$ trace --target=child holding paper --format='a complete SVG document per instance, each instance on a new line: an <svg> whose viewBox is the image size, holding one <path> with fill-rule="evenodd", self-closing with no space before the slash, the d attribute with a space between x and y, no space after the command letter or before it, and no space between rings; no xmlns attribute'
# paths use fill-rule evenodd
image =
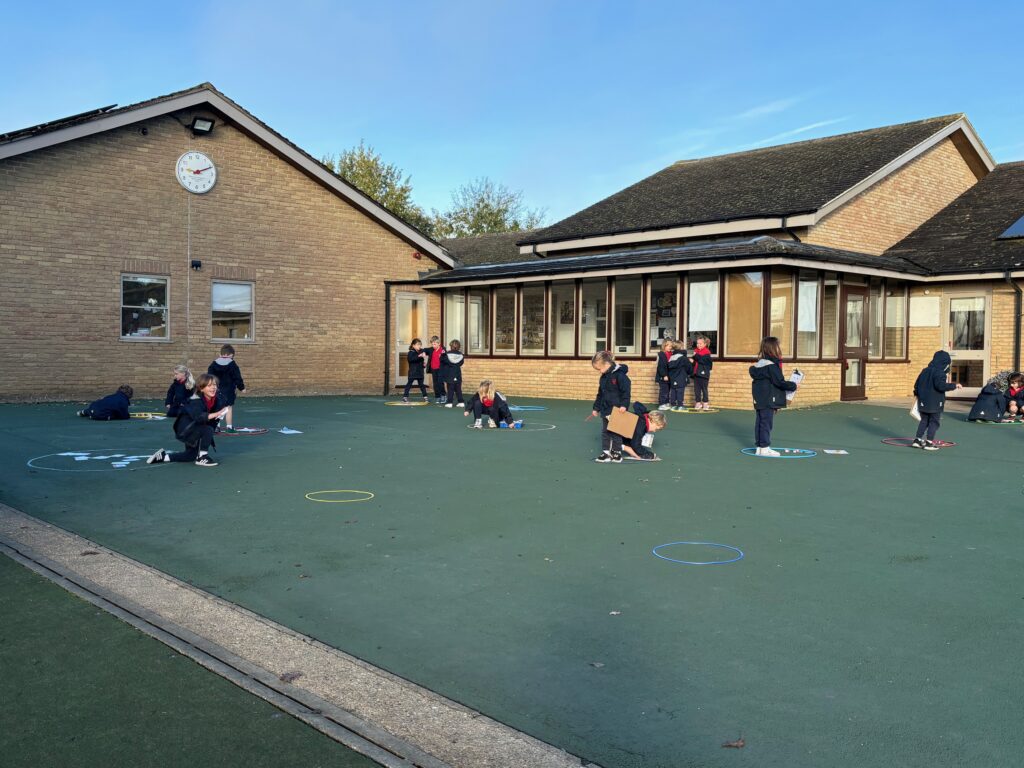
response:
<svg viewBox="0 0 1024 768"><path fill-rule="evenodd" d="M601 438L602 442L602 451L595 460L599 463L622 463L622 436L610 431L608 420L613 410L617 409L621 412L625 412L630 403L631 383L626 365L616 363L611 352L605 350L595 354L592 359L592 367L601 374L597 393L590 418L600 417L602 424Z"/></svg>
<svg viewBox="0 0 1024 768"><path fill-rule="evenodd" d="M939 349L934 355L929 365L921 371L914 385L914 393L921 418L912 446L930 451L940 450L934 442L944 408L947 392L962 389L962 385L947 382L947 378L951 365L951 358L948 352Z"/></svg>
<svg viewBox="0 0 1024 768"><path fill-rule="evenodd" d="M779 457L779 453L770 448L775 413L788 405L786 393L796 391L800 385L794 381L787 381L783 374L781 363L781 346L778 337L766 337L761 341L758 362L748 369L752 380L752 393L756 415L755 428L756 456Z"/></svg>

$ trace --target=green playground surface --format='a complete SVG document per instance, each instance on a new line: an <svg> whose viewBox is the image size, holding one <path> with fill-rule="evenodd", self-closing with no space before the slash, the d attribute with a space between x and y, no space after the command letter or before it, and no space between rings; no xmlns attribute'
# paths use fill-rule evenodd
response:
<svg viewBox="0 0 1024 768"><path fill-rule="evenodd" d="M371 768L376 764L342 746L95 607L0 554L0 723L0 763L8 768L46 766L279 766L284 764L338 768Z"/></svg>
<svg viewBox="0 0 1024 768"><path fill-rule="evenodd" d="M69 405L0 405L0 500L199 586L607 768L755 766L1012 766L1024 750L1021 720L1024 541L1024 425L973 425L948 412L938 437L958 445L933 453L883 444L882 438L912 436L916 425L902 409L848 403L782 412L775 421L775 446L819 451L812 459L765 459L739 453L752 444L753 413L673 414L653 446L662 462L595 465L600 433L587 402L512 400L548 410L523 413L525 431L470 430L458 409L384 407L383 398L240 398L235 425L268 427L267 435L218 437L220 466L209 470L184 464L148 467L133 457L176 446L168 421L87 422ZM740 548L746 557L729 565L688 566L656 558L653 547L677 541L713 542ZM354 503L313 503L305 494L330 490L368 491L374 498ZM713 560L730 551L682 544L660 551L679 560ZM744 749L721 748L742 735Z"/></svg>

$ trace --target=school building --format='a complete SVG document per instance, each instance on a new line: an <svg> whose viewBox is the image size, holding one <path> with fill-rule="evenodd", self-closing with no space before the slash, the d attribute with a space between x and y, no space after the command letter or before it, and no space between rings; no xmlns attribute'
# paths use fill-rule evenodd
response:
<svg viewBox="0 0 1024 768"><path fill-rule="evenodd" d="M787 365L806 373L799 403L909 396L914 378L939 347L953 356L953 376L971 396L994 372L1020 368L1024 223L1024 163L995 164L965 115L953 115L797 143L677 163L556 224L539 230L435 242L366 196L207 83L125 108L109 107L0 136L0 348L2 400L92 398L127 381L142 395L161 395L179 362L203 371L225 340L233 344L248 384L258 394L389 393L403 383L409 339L436 334L464 342L466 384L489 377L510 395L591 398L596 384L590 355L607 348L630 367L636 397L653 400L655 359L664 338L709 337L716 361L710 387L713 406L750 407L749 367L765 334L782 338Z"/></svg>

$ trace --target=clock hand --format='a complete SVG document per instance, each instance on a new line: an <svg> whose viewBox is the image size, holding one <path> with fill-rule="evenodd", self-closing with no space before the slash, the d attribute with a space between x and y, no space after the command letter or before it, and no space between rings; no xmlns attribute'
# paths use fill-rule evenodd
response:
<svg viewBox="0 0 1024 768"><path fill-rule="evenodd" d="M208 166L208 167L199 170L195 170L189 171L192 173L196 175L197 175L204 172L209 169L213 167L212 166Z"/></svg>

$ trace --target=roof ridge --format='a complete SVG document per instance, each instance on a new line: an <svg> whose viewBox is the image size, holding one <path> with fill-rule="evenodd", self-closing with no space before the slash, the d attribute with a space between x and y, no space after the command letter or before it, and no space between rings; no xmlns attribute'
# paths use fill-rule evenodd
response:
<svg viewBox="0 0 1024 768"><path fill-rule="evenodd" d="M772 150L855 136L914 125L919 125L931 122L940 122L947 121L946 124L965 117L967 113L960 112L945 115L865 129L837 134L767 146L703 157L678 160L663 170L682 165L744 155L749 155Z"/></svg>
<svg viewBox="0 0 1024 768"><path fill-rule="evenodd" d="M480 239L485 237L489 237L513 235L523 235L532 233L538 231L542 228L532 228L521 230L513 230L502 232L490 232L482 233L460 237L442 238L443 242L454 241L463 241Z"/></svg>

